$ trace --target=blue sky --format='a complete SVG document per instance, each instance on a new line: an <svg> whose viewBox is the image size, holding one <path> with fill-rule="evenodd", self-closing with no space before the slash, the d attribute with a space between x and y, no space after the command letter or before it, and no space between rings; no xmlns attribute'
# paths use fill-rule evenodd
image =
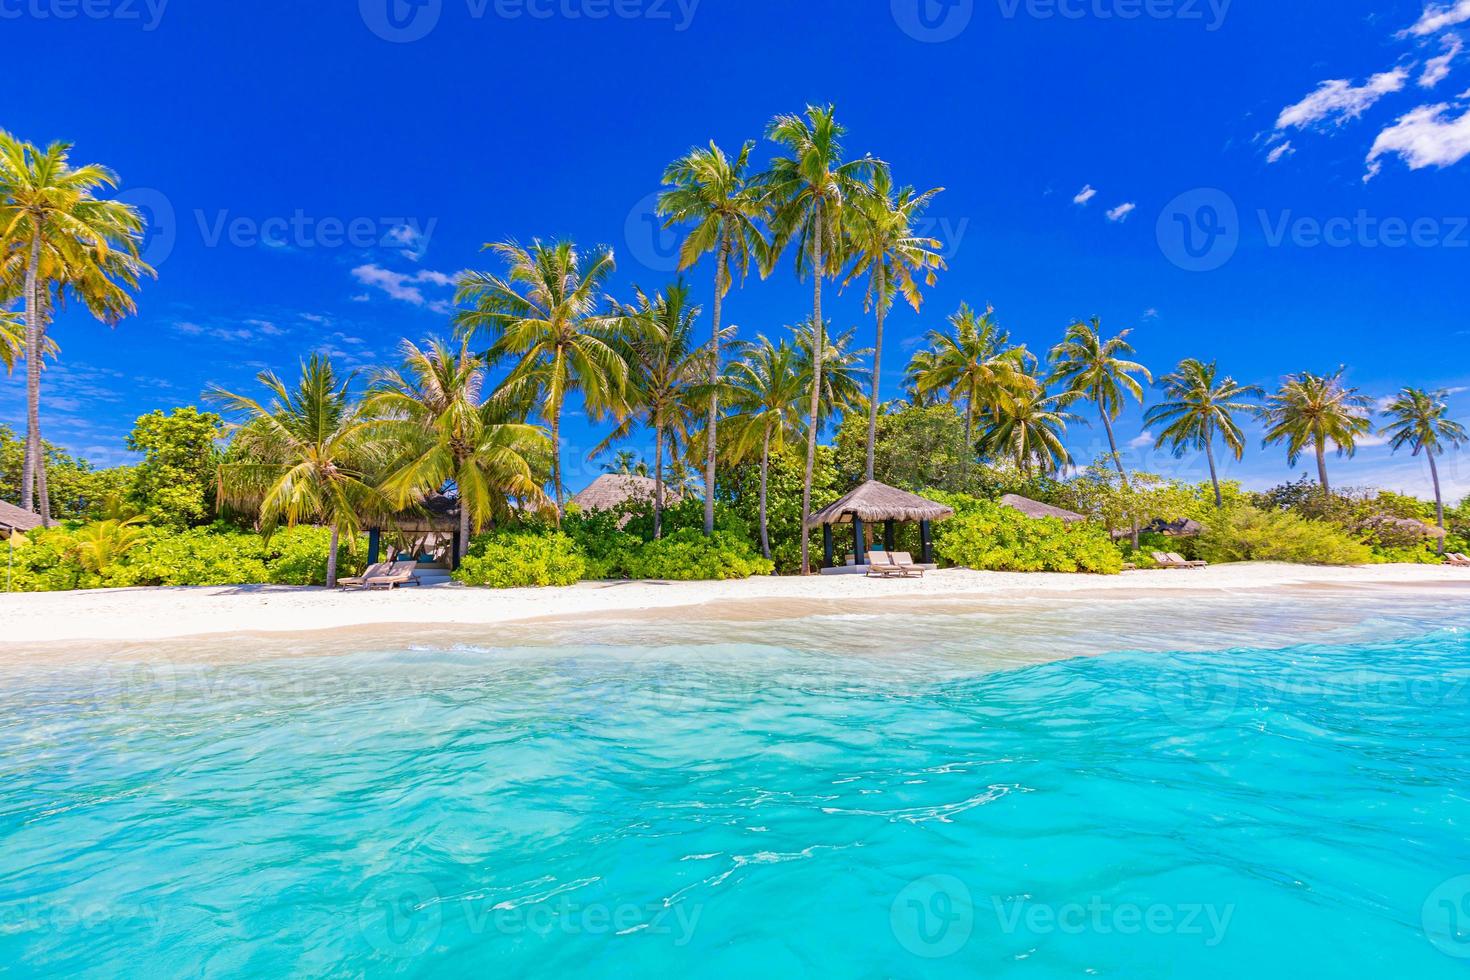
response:
<svg viewBox="0 0 1470 980"><path fill-rule="evenodd" d="M301 352L321 347L355 368L388 359L399 338L448 332L449 277L485 262L484 241L564 237L617 250L616 294L670 280L674 239L650 222L651 198L665 163L697 142L758 139L771 115L830 100L848 128L847 151L888 160L899 182L946 188L929 213L950 263L920 312L896 309L883 383L894 395L908 352L963 301L991 305L1016 339L1041 352L1076 318L1097 315L1110 330L1131 327L1140 358L1161 373L1186 355L1218 360L1235 377L1271 386L1288 372L1350 366L1352 381L1377 398L1405 384L1469 389L1470 123L1470 0L1427 5L1421 0L808 0L796 5L714 0L366 0L327 4L88 0L0 0L8 70L1 126L31 141L72 140L75 160L108 163L156 224L149 248L160 274L141 291L138 314L111 330L72 311L53 328L64 359L47 373L46 435L102 463L126 460L121 441L138 413L197 400L208 383L247 387L258 369L294 373ZM787 267L732 294L726 314L747 335L778 330L808 313L811 292ZM1335 482L1427 491L1424 464L1374 445L1333 466ZM1255 442L1229 475L1259 487L1294 476L1281 451ZM581 419L569 426L568 483L577 490L597 469L579 459L600 436ZM871 337L859 290L828 291L829 315ZM1203 468L1134 446L1129 464L1193 479ZM20 376L0 380L0 420L21 427ZM1470 493L1470 456L1443 462L1449 497ZM1071 446L1082 461L1101 450L1101 427L1074 429ZM703 265L689 274L697 296L708 305L711 271ZM1143 442L1140 411L1119 423L1121 438ZM1469 390L1451 402L1470 417Z"/></svg>

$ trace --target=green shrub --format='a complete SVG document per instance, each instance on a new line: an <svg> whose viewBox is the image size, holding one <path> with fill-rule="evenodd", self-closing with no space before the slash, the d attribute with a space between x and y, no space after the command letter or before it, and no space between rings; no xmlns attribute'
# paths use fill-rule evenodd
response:
<svg viewBox="0 0 1470 980"><path fill-rule="evenodd" d="M496 531L475 539L455 578L467 585L500 588L559 586L574 584L582 579L586 570L586 562L573 538L562 532L541 533L535 530Z"/></svg>
<svg viewBox="0 0 1470 980"><path fill-rule="evenodd" d="M760 555L746 539L726 531L718 531L707 539L700 530L684 528L659 540L643 543L638 549L623 557L628 577L636 579L701 580L741 579L759 575L769 575L774 569L773 563Z"/></svg>
<svg viewBox="0 0 1470 980"><path fill-rule="evenodd" d="M1205 532L1197 539L1196 549L1202 559L1215 563L1250 561L1269 561L1321 565L1357 565L1370 563L1373 557L1370 549L1328 522L1305 519L1290 511L1264 511L1248 506L1236 506L1209 516Z"/></svg>
<svg viewBox="0 0 1470 980"><path fill-rule="evenodd" d="M935 554L946 563L977 569L1026 572L1084 572L1113 575L1122 571L1123 557L1104 529L1090 523L1068 524L1055 518L1033 519L996 503L946 494L935 496L956 509L956 516L935 525Z"/></svg>

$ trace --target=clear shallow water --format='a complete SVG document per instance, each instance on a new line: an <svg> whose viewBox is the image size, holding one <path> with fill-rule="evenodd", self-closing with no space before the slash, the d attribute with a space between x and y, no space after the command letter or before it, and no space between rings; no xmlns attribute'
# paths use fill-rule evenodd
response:
<svg viewBox="0 0 1470 980"><path fill-rule="evenodd" d="M0 671L0 971L16 975L453 975L476 969L508 976L748 975L929 976L1463 976L1470 964L1470 822L1470 616L1461 597L1321 596L1027 606L953 616L820 617L794 621L550 628L384 642L336 641L328 657L316 641L259 642L251 657L207 667L196 648L155 648L145 663L10 665Z"/></svg>

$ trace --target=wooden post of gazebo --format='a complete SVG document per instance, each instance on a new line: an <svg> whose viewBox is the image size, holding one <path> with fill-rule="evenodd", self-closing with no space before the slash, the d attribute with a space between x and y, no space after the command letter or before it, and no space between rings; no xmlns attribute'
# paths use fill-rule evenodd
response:
<svg viewBox="0 0 1470 980"><path fill-rule="evenodd" d="M864 526L861 518L854 513L852 520L854 535L854 564L860 566L868 565Z"/></svg>
<svg viewBox="0 0 1470 980"><path fill-rule="evenodd" d="M381 528L370 528L368 534L368 547L367 564L370 566L376 564L380 561L381 543Z"/></svg>
<svg viewBox="0 0 1470 980"><path fill-rule="evenodd" d="M823 537L824 567L833 567L835 563L834 547L832 527L829 523L822 525Z"/></svg>
<svg viewBox="0 0 1470 980"><path fill-rule="evenodd" d="M884 548L886 552L891 553L895 551L895 520L889 519L884 522Z"/></svg>
<svg viewBox="0 0 1470 980"><path fill-rule="evenodd" d="M930 521L924 519L920 524L921 548L921 562L925 564L933 564L932 536L932 525Z"/></svg>

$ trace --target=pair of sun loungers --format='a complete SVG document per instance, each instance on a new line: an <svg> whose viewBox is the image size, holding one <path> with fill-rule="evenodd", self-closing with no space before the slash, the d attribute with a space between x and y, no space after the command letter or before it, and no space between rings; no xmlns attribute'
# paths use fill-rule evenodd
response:
<svg viewBox="0 0 1470 980"><path fill-rule="evenodd" d="M1462 553L1451 553L1445 555L1445 564L1457 567L1465 567L1470 568L1470 558Z"/></svg>
<svg viewBox="0 0 1470 980"><path fill-rule="evenodd" d="M1198 569L1207 567L1209 563L1202 561L1190 561L1175 553L1152 552L1151 555L1155 562L1160 568L1175 569Z"/></svg>
<svg viewBox="0 0 1470 980"><path fill-rule="evenodd" d="M898 552L875 551L869 554L868 577L901 578L923 577L925 569L921 566L915 564L910 553Z"/></svg>
<svg viewBox="0 0 1470 980"><path fill-rule="evenodd" d="M420 582L416 573L417 561L394 561L392 562L380 562L370 566L361 576L351 578L339 579L337 585L341 588L355 587L369 590L379 588L392 589L400 586L409 585L419 586Z"/></svg>

